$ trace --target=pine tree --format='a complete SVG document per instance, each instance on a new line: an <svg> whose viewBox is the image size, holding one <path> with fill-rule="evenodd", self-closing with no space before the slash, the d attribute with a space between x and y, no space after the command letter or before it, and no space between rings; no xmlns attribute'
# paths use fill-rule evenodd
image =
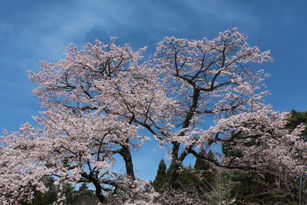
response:
<svg viewBox="0 0 307 205"><path fill-rule="evenodd" d="M27 204L30 205L47 205L51 204L56 201L57 197L58 190L56 186L54 184L54 179L51 177L43 177L42 180L43 180L45 185L48 189L49 190L45 193L42 193L37 191L36 190L34 194L34 198L32 202L33 203Z"/></svg>
<svg viewBox="0 0 307 205"><path fill-rule="evenodd" d="M163 192L163 191L165 188L166 183L167 179L166 170L166 165L163 159L161 159L161 160L158 167L157 174L153 183L153 186L155 190L159 192Z"/></svg>
<svg viewBox="0 0 307 205"><path fill-rule="evenodd" d="M76 199L74 205L93 205L98 203L98 200L93 191L88 188L87 183L82 183L79 189L76 193Z"/></svg>
<svg viewBox="0 0 307 205"><path fill-rule="evenodd" d="M291 117L288 121L288 122L286 126L286 128L290 129L291 131L295 129L297 125L301 124L302 123L306 125L305 129L303 133L303 135L306 139L307 135L307 111L303 112L298 112L294 110L291 110Z"/></svg>
<svg viewBox="0 0 307 205"><path fill-rule="evenodd" d="M195 170L209 170L211 166L210 167L210 163L206 160L200 158L196 158L195 164L194 167ZM201 148L199 152L200 152L200 155L205 155L210 159L214 159L214 155L212 151L210 150L207 155L206 152L204 148Z"/></svg>
<svg viewBox="0 0 307 205"><path fill-rule="evenodd" d="M212 191L215 184L215 180L216 170L212 168L211 164L207 161L203 159L199 158L196 158L194 169L195 170L194 177L195 185L194 183L195 189L196 189L198 194L201 198L205 196L205 193ZM212 151L210 150L207 154L204 148L200 148L200 154L205 156L210 159L214 159L214 155Z"/></svg>

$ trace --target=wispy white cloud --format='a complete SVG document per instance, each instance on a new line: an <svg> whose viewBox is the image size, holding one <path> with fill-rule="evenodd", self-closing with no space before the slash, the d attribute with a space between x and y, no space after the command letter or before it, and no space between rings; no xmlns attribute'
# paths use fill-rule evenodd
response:
<svg viewBox="0 0 307 205"><path fill-rule="evenodd" d="M199 14L199 16L206 16L211 18L206 20L216 21L221 20L228 22L231 22L239 24L248 24L252 23L253 25L258 24L257 19L250 13L246 10L244 8L244 4L241 4L241 6L238 6L238 4L235 4L235 1L219 0L210 0L204 1L200 0L196 0L192 2L194 3L188 3L188 1L184 1L188 7L190 7L194 12Z"/></svg>

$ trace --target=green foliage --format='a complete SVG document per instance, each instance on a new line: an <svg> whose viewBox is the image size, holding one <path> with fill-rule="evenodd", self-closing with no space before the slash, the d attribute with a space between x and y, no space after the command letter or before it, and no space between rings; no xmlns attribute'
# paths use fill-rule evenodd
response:
<svg viewBox="0 0 307 205"><path fill-rule="evenodd" d="M186 192L191 193L195 190L193 189L196 182L193 170L191 166L187 166L189 167L182 167L181 170L180 174L177 180L179 185L180 185L180 191L188 191Z"/></svg>
<svg viewBox="0 0 307 205"><path fill-rule="evenodd" d="M66 198L65 203L68 204L73 204L78 200L77 197L76 191L75 191L73 186L70 184L64 184L63 187L63 192Z"/></svg>
<svg viewBox="0 0 307 205"><path fill-rule="evenodd" d="M78 190L78 191L70 184L63 184L63 188L62 193L65 195L66 199L64 203L68 205L95 205L99 202L98 201L93 191L89 189L86 183L82 183ZM25 205L49 205L55 202L57 198L57 194L60 192L59 187L54 185L54 179L51 177L44 177L42 180L44 181L45 185L49 190L45 193L38 192L38 191L34 193L34 198L32 202Z"/></svg>
<svg viewBox="0 0 307 205"><path fill-rule="evenodd" d="M297 190L293 189L294 190L289 189L289 184L291 183L296 184L297 179L292 177L287 176L287 173L261 173L264 175L261 177L255 173L236 173L231 176L232 181L236 182L236 185L232 187L231 192L231 197L235 197L238 199L237 204L259 203L274 204L291 204L293 200L293 196L297 195ZM291 113L291 117L288 121L286 128L292 131L300 124L303 123L307 125L307 112L298 112L292 109ZM226 143L222 145L222 149L225 155L230 156L235 156L240 157L241 155L240 150L229 150ZM307 127L302 136L306 138L307 134ZM248 146L257 145L256 143L245 145ZM283 192L287 189L287 193Z"/></svg>
<svg viewBox="0 0 307 205"><path fill-rule="evenodd" d="M303 133L303 136L306 137L307 135L307 111L303 112L298 112L294 110L292 110L291 113L291 117L288 121L287 126L286 124L286 128L290 129L291 131L295 129L297 125L302 124L300 123L304 123L306 125L305 129Z"/></svg>
<svg viewBox="0 0 307 205"><path fill-rule="evenodd" d="M56 201L57 197L58 190L56 186L54 184L54 179L51 177L45 177L41 180L43 180L45 185L49 190L48 192L44 193L43 193L36 191L34 194L35 198L34 196L33 202L28 205L47 205L51 204Z"/></svg>
<svg viewBox="0 0 307 205"><path fill-rule="evenodd" d="M216 179L216 170L212 169L210 163L203 159L197 158L195 163L194 168L190 166L185 167L181 166L179 172L179 176L176 182L179 186L178 190L175 191L179 194L184 192L189 198L200 199L204 201L209 194L205 196L204 192L209 193L214 190L215 183ZM157 174L153 183L153 187L154 187L156 191L162 193L168 189L168 183L170 180L170 169L166 170L166 166L163 159L161 160L157 171ZM206 153L204 149L201 149L200 152L201 154L206 155L207 158L214 159L214 155L212 152Z"/></svg>
<svg viewBox="0 0 307 205"><path fill-rule="evenodd" d="M281 204L292 205L296 204L297 198L297 179L289 176L287 173L264 173L260 174L255 172L248 173L238 172L228 175L212 168L211 164L207 161L201 158L197 158L193 169L191 166L181 168L180 174L177 180L180 188L176 191L183 193L183 192L188 193L189 197L201 199L206 204L217 204L218 198L219 196L223 196L223 200L236 199L235 205L256 204ZM157 173L157 175L153 183L155 190L161 193L166 190L170 178L169 173L163 160L161 160ZM299 112L292 110L291 113L292 115L287 124L286 128L292 131L300 124L303 123L307 125L307 112ZM238 149L231 149L228 143L222 143L222 152L227 156L243 157L244 153ZM214 155L212 152L206 153L205 149L201 149L199 154L204 155L210 159L214 159ZM256 142L256 140L251 140L244 145L248 146L260 146ZM306 138L307 134L307 127L302 136ZM291 183L294 184L294 189L291 188ZM244 136L240 136L239 137L244 138Z"/></svg>
<svg viewBox="0 0 307 205"><path fill-rule="evenodd" d="M216 170L212 169L212 168L209 162L205 160L200 158L196 158L195 165L194 164L195 174L197 174L197 177L193 177L195 178L195 186L200 195L201 193L202 192L207 191L207 192L212 190L212 185L214 185L214 177L216 173ZM204 149L203 148L200 150L200 154L205 155L210 159L214 159L214 155L212 151L210 150L208 154L206 154Z"/></svg>
<svg viewBox="0 0 307 205"><path fill-rule="evenodd" d="M153 183L153 186L155 190L159 192L163 192L163 189L164 191L166 187L166 183L168 179L167 180L166 171L166 165L163 159L162 159L159 164L157 172L157 174Z"/></svg>
<svg viewBox="0 0 307 205"><path fill-rule="evenodd" d="M238 204L243 204L249 202L256 202L258 197L264 192L263 187L264 186L260 184L254 179L256 179L255 175L247 173L236 173L230 176L231 180L237 183L231 189L230 193L230 197L237 198Z"/></svg>
<svg viewBox="0 0 307 205"><path fill-rule="evenodd" d="M76 200L74 204L75 205L80 205L84 204L88 205L93 204L97 204L98 202L97 197L96 199L95 195L93 191L88 189L88 187L86 183L82 183L82 184L79 188L79 189L76 193Z"/></svg>
<svg viewBox="0 0 307 205"><path fill-rule="evenodd" d="M209 170L210 168L210 164L205 160L200 158L196 158L195 164L194 167L195 170ZM207 156L209 157L207 158L214 159L214 155L211 150L210 150ZM204 148L201 148L199 152L200 155L203 155L207 153L205 151Z"/></svg>

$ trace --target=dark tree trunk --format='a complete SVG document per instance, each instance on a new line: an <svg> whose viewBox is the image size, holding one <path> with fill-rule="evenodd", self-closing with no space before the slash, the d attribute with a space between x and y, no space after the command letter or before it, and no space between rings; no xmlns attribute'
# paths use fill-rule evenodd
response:
<svg viewBox="0 0 307 205"><path fill-rule="evenodd" d="M123 158L125 162L126 170L127 175L131 177L134 181L135 177L133 166L132 158L129 146L125 145L123 145L121 150L120 153Z"/></svg>
<svg viewBox="0 0 307 205"><path fill-rule="evenodd" d="M91 182L92 182L95 187L95 194L97 198L98 198L101 203L106 203L107 201L107 200L103 194L102 192L102 188L100 183L99 180L96 175L93 175L92 171L90 174L82 173L81 176L87 179Z"/></svg>
<svg viewBox="0 0 307 205"><path fill-rule="evenodd" d="M179 157L179 153L180 143L176 142L173 142L172 155L172 161L169 169L170 173L170 179L169 183L170 187L176 190L176 189L180 188L180 184L177 181L177 180L179 176L179 171L183 161L188 154L188 147ZM184 121L182 125L182 129L188 128L193 117L198 104L198 100L200 96L200 89L196 88L194 88L194 92L192 102L190 109L187 113ZM186 131L182 131L179 135L180 136L184 136Z"/></svg>
<svg viewBox="0 0 307 205"><path fill-rule="evenodd" d="M93 181L93 183L95 187L96 191L95 189L95 194L97 198L98 198L101 203L105 203L106 202L106 198L104 196L102 192L102 188L99 182L97 181Z"/></svg>
<svg viewBox="0 0 307 205"><path fill-rule="evenodd" d="M175 189L173 190L178 190L180 187L180 185L178 181L177 180L179 176L179 174L180 164L179 164L175 162L173 163L172 161L170 168L169 167L170 171L169 169L170 175L169 184L170 188Z"/></svg>
<svg viewBox="0 0 307 205"><path fill-rule="evenodd" d="M177 180L179 176L179 170L181 165L181 161L178 160L178 153L180 144L176 142L173 143L172 156L172 161L170 166L169 169L170 176L169 183L170 188L176 190L181 187L180 186Z"/></svg>

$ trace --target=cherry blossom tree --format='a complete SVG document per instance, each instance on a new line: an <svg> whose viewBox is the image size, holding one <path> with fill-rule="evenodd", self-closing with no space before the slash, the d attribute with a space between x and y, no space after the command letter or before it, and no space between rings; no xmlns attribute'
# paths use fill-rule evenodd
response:
<svg viewBox="0 0 307 205"><path fill-rule="evenodd" d="M88 182L92 183L96 190L96 195L101 202L106 202L106 197L113 195L118 195L118 199L130 197L135 199L132 190L141 187L135 177L131 155L131 150L137 150L148 137L140 136L137 131L140 127L132 121L136 118L143 118L149 114L167 120L166 114L161 112L168 104L172 105L161 90L161 86L154 70L145 65L138 65L143 49L134 53L129 46L122 47L116 46L111 39L110 44L105 45L98 41L94 45L88 44L84 46L84 50L78 51L73 45L69 48L65 59L53 64L42 62L42 71L37 74L30 72L30 78L40 86L34 91L34 95L38 96L45 110L35 119L38 126L43 128L30 132L30 125L26 124L20 133L13 133L3 138L3 147L1 159L6 160L7 150L16 151L10 146L17 147L19 154L27 152L19 149L21 143L26 145L28 152L32 153L31 144L35 147L42 146L36 157L32 157L33 161L25 160L28 154L20 155L20 161L26 161L32 170L22 170L23 165L13 171L20 174L26 172L32 176L37 170L42 176L44 172L35 169L37 159L47 173L57 177L58 183L71 182L71 183ZM123 157L126 167L126 174L115 173L110 170L114 161L114 154L119 154ZM11 166L4 169L3 178L11 171L15 164L10 164ZM15 195L5 194L6 197L16 197L21 190L16 190ZM130 115L130 110L134 111L134 115ZM31 178L38 180L40 176ZM150 107L155 105L155 111ZM137 189L134 193L141 193ZM27 197L31 199L31 195Z"/></svg>
<svg viewBox="0 0 307 205"><path fill-rule="evenodd" d="M43 192L47 190L39 179L47 175L55 177L56 183L74 183L89 182L95 187L96 195L102 203L111 203L110 199L116 199L116 203L145 204L153 203L158 194L153 191L149 184L135 177L131 152L139 149L146 140L156 139L164 149L170 147L169 154L171 159L169 189L175 192L179 186L176 182L181 165L188 155L208 160L212 165L231 170L248 170L261 171L273 166L279 166L294 174L305 171L304 163L295 156L307 146L299 136L304 127L299 127L291 133L284 129L288 115L272 111L271 107L264 104L263 97L268 93L262 81L267 77L263 70L256 68L257 64L273 61L268 51L262 52L259 48L249 46L246 35L239 33L236 28L219 34L215 39L189 40L172 37L166 38L158 44L156 54L147 60L142 58L143 48L135 52L127 45L116 46L113 37L108 45L97 40L95 44L87 43L80 51L73 45L66 49L66 57L54 63L42 62L42 69L39 73L29 72L30 79L39 86L32 92L40 100L43 110L35 119L38 127L33 127L27 123L17 132L10 133L5 130L5 136L1 138L0 163L0 199L9 203L24 201L30 201L35 190ZM226 143L229 149L239 149L244 155L240 157L224 154L215 159L209 158L199 152L201 147L209 151L213 145ZM116 153L121 156L125 164L126 173L117 173L113 168ZM152 134L145 136L140 135L142 128ZM206 129L206 125L212 121L216 124ZM58 204L63 199L59 196Z"/></svg>

